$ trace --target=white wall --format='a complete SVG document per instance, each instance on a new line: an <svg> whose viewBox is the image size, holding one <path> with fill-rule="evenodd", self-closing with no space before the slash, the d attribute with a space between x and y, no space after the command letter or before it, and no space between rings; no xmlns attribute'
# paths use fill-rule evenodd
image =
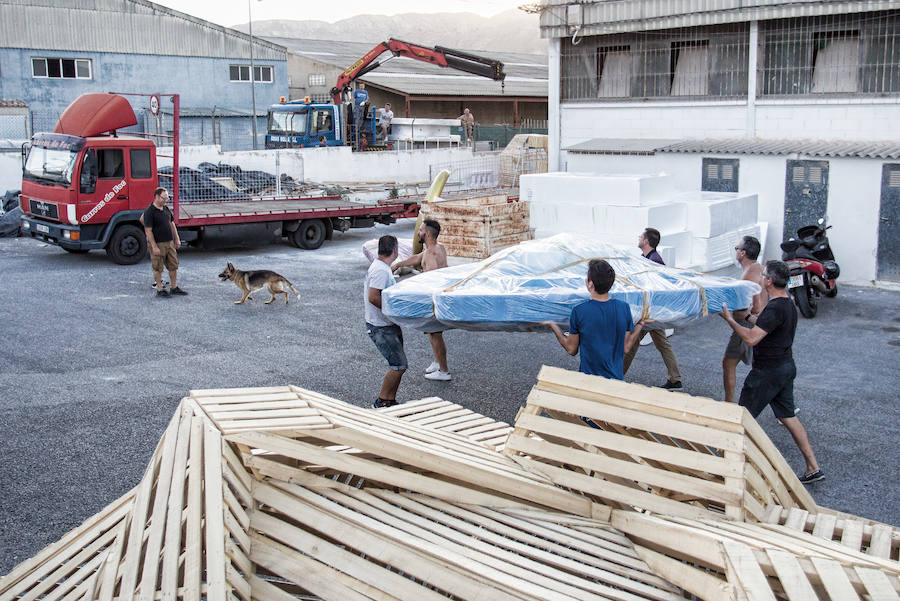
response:
<svg viewBox="0 0 900 601"><path fill-rule="evenodd" d="M858 99L806 100L757 100L755 112L748 121L748 107L745 101L676 102L654 101L643 103L570 103L559 106L562 148L595 138L681 139L738 138L845 140L853 141L896 140L900 135L900 103L895 99Z"/></svg>
<svg viewBox="0 0 900 601"><path fill-rule="evenodd" d="M446 149L395 151L352 152L348 146L307 149L241 151L219 152L216 146L190 146L182 148L180 165L195 168L202 162L236 164L242 168L284 173L296 179L313 182L342 183L396 183L403 184L429 181L429 166L434 165L474 159L471 149ZM280 170L276 170L276 156L280 164Z"/></svg>
<svg viewBox="0 0 900 601"><path fill-rule="evenodd" d="M837 261L841 267L841 282L857 284L871 284L877 275L877 247L883 160L842 158L829 160L829 182L827 212L830 225L829 238ZM739 158L739 190L744 193L757 193L759 201L758 212L760 221L769 223L764 259L781 258L780 243L783 237L786 160L806 157L789 156L734 156L714 155L718 158ZM563 153L564 170L571 172L617 173L669 173L673 179L673 193L700 189L703 154L606 155Z"/></svg>
<svg viewBox="0 0 900 601"><path fill-rule="evenodd" d="M0 195L4 194L7 190L16 190L21 189L22 166L21 159L21 155L18 151L9 153L4 152L0 154Z"/></svg>

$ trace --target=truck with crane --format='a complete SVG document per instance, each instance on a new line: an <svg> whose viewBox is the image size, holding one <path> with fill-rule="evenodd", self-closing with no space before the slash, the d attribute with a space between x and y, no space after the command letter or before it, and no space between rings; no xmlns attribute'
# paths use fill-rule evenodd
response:
<svg viewBox="0 0 900 601"><path fill-rule="evenodd" d="M158 185L169 189L173 214L182 241L200 246L206 239L221 239L238 244L286 238L297 248L317 249L338 230L372 226L418 215L418 205L411 201L354 202L335 195L314 196L292 193L267 196L236 193L214 182L206 182L202 195L184 199L189 172L180 166L179 127L179 94L131 95L148 97L151 112L160 108L160 98L172 103L172 135L118 133L138 123L133 107L124 94L83 94L64 111L52 133L36 133L24 162L20 204L24 214L20 228L23 234L56 245L71 253L84 253L101 248L118 264L135 264L147 256L147 241L140 219ZM155 135L164 138L158 146L151 138Z"/></svg>
<svg viewBox="0 0 900 601"><path fill-rule="evenodd" d="M272 105L268 111L268 123L265 146L271 149L321 146L320 139L324 137L326 146L349 145L355 150L385 148L389 143L381 136L377 123L376 108L368 105L357 114L351 108L352 83L395 57L404 57L489 78L503 85L506 76L502 62L461 51L438 46L430 48L392 38L378 44L340 74L332 91L332 103L313 103L308 98ZM378 60L388 51L391 56Z"/></svg>

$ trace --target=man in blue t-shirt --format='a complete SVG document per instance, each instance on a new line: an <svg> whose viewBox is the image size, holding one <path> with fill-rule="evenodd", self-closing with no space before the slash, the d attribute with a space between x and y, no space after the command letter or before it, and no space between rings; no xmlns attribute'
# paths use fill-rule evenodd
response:
<svg viewBox="0 0 900 601"><path fill-rule="evenodd" d="M586 284L591 299L576 306L571 313L568 337L554 322L544 322L554 333L561 346L571 355L581 352L579 372L621 380L624 376L624 355L637 341L645 322L641 320L634 326L629 305L622 301L610 298L608 293L615 280L615 270L604 260L590 260Z"/></svg>

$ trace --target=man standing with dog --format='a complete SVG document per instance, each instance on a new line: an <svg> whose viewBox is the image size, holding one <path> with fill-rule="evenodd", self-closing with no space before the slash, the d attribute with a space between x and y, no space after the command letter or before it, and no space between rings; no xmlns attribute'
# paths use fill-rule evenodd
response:
<svg viewBox="0 0 900 601"><path fill-rule="evenodd" d="M399 263L393 265L394 272L403 267L417 267L423 271L427 271L447 267L447 255L445 247L437 241L441 227L437 220L425 219L418 233L419 240L424 246L424 250ZM432 347L434 359L425 372L425 379L440 381L448 381L452 379L447 363L446 347L441 331L427 332Z"/></svg>
<svg viewBox="0 0 900 601"><path fill-rule="evenodd" d="M177 270L179 265L177 250L181 245L173 214L167 205L169 198L167 190L159 186L154 192L153 201L143 213L142 220L151 254L151 264L156 286L157 298L165 298L173 295L180 296L188 294L177 285ZM164 266L168 271L171 289L167 292L162 283L162 272Z"/></svg>
<svg viewBox="0 0 900 601"><path fill-rule="evenodd" d="M401 328L386 318L382 311L382 291L396 282L390 267L398 255L398 242L396 236L386 235L380 237L378 243L378 256L369 267L364 281L364 305L366 326L368 335L384 358L388 361L389 368L384 377L378 399L372 405L376 408L389 407L397 404L396 395L403 375L407 368L407 360L403 346L403 336Z"/></svg>

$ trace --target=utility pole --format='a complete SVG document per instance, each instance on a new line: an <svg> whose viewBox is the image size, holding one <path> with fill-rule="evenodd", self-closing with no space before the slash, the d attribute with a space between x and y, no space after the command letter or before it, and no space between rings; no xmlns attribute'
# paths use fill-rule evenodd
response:
<svg viewBox="0 0 900 601"><path fill-rule="evenodd" d="M250 54L250 79L251 87L252 109L252 115L251 120L253 141L252 146L255 151L257 148L257 116L256 111L254 63L253 48L252 23L252 0L248 0L249 32Z"/></svg>

